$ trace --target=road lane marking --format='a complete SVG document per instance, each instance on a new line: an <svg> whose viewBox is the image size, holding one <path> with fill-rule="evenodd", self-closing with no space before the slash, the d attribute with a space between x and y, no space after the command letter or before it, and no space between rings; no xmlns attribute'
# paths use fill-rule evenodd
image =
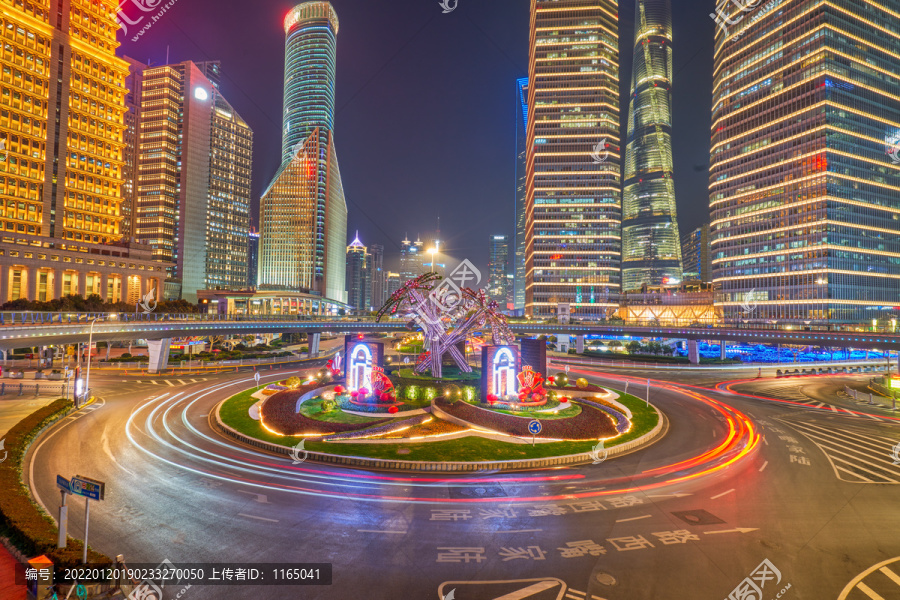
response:
<svg viewBox="0 0 900 600"><path fill-rule="evenodd" d="M357 532L370 533L393 534L406 534L408 531L403 531L381 530L376 530L358 529Z"/></svg>
<svg viewBox="0 0 900 600"><path fill-rule="evenodd" d="M882 596L870 588L864 583L860 582L857 586L859 590L863 592L873 600L886 600Z"/></svg>
<svg viewBox="0 0 900 600"><path fill-rule="evenodd" d="M547 590L558 587L560 584L555 581L542 581L525 588L499 597L494 600L520 600Z"/></svg>
<svg viewBox="0 0 900 600"><path fill-rule="evenodd" d="M892 570L885 566L880 568L879 570L888 577L895 583L900 587L900 577Z"/></svg>
<svg viewBox="0 0 900 600"><path fill-rule="evenodd" d="M767 466L769 464L768 461L765 461L763 465L760 467L759 472L762 472Z"/></svg>
<svg viewBox="0 0 900 600"><path fill-rule="evenodd" d="M247 514L243 513L238 513L238 516L241 516L253 519L276 523L279 522L278 520L261 517Z"/></svg>
<svg viewBox="0 0 900 600"><path fill-rule="evenodd" d="M538 532L542 532L544 529L523 529L521 530L496 530L495 533L519 533Z"/></svg>
<svg viewBox="0 0 900 600"><path fill-rule="evenodd" d="M735 491L734 487L732 489L712 497L710 498L714 500L722 497L731 493Z"/></svg>
<svg viewBox="0 0 900 600"><path fill-rule="evenodd" d="M616 520L617 523L633 521L652 517L652 515L644 515L642 516L629 518Z"/></svg>
<svg viewBox="0 0 900 600"><path fill-rule="evenodd" d="M172 387L176 387L175 386L170 380L164 380L165 383Z"/></svg>

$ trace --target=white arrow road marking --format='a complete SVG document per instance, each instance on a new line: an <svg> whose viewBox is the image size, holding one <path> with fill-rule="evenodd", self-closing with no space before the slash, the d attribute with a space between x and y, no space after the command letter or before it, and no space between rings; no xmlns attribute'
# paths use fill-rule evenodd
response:
<svg viewBox="0 0 900 600"><path fill-rule="evenodd" d="M729 494L735 491L734 487L732 489L712 497L710 498L713 499L717 499Z"/></svg>

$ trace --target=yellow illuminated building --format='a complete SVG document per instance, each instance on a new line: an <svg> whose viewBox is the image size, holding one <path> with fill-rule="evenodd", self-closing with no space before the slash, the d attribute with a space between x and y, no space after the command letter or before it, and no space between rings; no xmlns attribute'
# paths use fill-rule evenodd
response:
<svg viewBox="0 0 900 600"><path fill-rule="evenodd" d="M160 274L143 247L121 244L122 165L127 63L116 56L116 3L71 0L50 6L48 2L3 2L0 96L0 303L15 299L48 300L69 293L87 295L95 292L107 300L122 300L134 297L156 284ZM90 258L91 254L107 258Z"/></svg>

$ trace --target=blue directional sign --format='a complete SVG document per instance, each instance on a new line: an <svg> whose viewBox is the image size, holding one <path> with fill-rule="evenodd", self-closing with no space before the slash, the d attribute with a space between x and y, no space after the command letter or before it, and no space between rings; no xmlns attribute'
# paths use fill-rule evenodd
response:
<svg viewBox="0 0 900 600"><path fill-rule="evenodd" d="M56 482L58 487L63 491L67 493L71 493L70 481L60 475L57 475Z"/></svg>
<svg viewBox="0 0 900 600"><path fill-rule="evenodd" d="M99 481L77 475L71 479L70 487L72 494L81 496L95 500L104 500L105 483Z"/></svg>
<svg viewBox="0 0 900 600"><path fill-rule="evenodd" d="M542 426L539 420L532 420L528 425L528 431L534 435L539 434L542 430Z"/></svg>

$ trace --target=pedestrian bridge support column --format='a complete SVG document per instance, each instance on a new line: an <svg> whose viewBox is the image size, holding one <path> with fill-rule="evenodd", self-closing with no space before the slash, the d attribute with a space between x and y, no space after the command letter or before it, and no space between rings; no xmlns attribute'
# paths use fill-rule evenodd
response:
<svg viewBox="0 0 900 600"><path fill-rule="evenodd" d="M576 352L579 354L583 354L585 350L585 335L580 335L576 337Z"/></svg>
<svg viewBox="0 0 900 600"><path fill-rule="evenodd" d="M699 349L699 345L697 340L688 340L688 354L690 363L696 365L700 363Z"/></svg>
<svg viewBox="0 0 900 600"><path fill-rule="evenodd" d="M160 373L161 371L165 370L168 364L171 343L171 339L163 339L161 340L148 340L149 360L148 372L152 374Z"/></svg>
<svg viewBox="0 0 900 600"><path fill-rule="evenodd" d="M569 334L560 333L556 335L557 341L557 351L567 353L569 349L570 345L570 338Z"/></svg>
<svg viewBox="0 0 900 600"><path fill-rule="evenodd" d="M723 361L727 359L727 342L723 339L720 344L720 359L723 360Z"/></svg>
<svg viewBox="0 0 900 600"><path fill-rule="evenodd" d="M311 333L308 337L308 357L311 358L318 357L320 349L321 333Z"/></svg>

